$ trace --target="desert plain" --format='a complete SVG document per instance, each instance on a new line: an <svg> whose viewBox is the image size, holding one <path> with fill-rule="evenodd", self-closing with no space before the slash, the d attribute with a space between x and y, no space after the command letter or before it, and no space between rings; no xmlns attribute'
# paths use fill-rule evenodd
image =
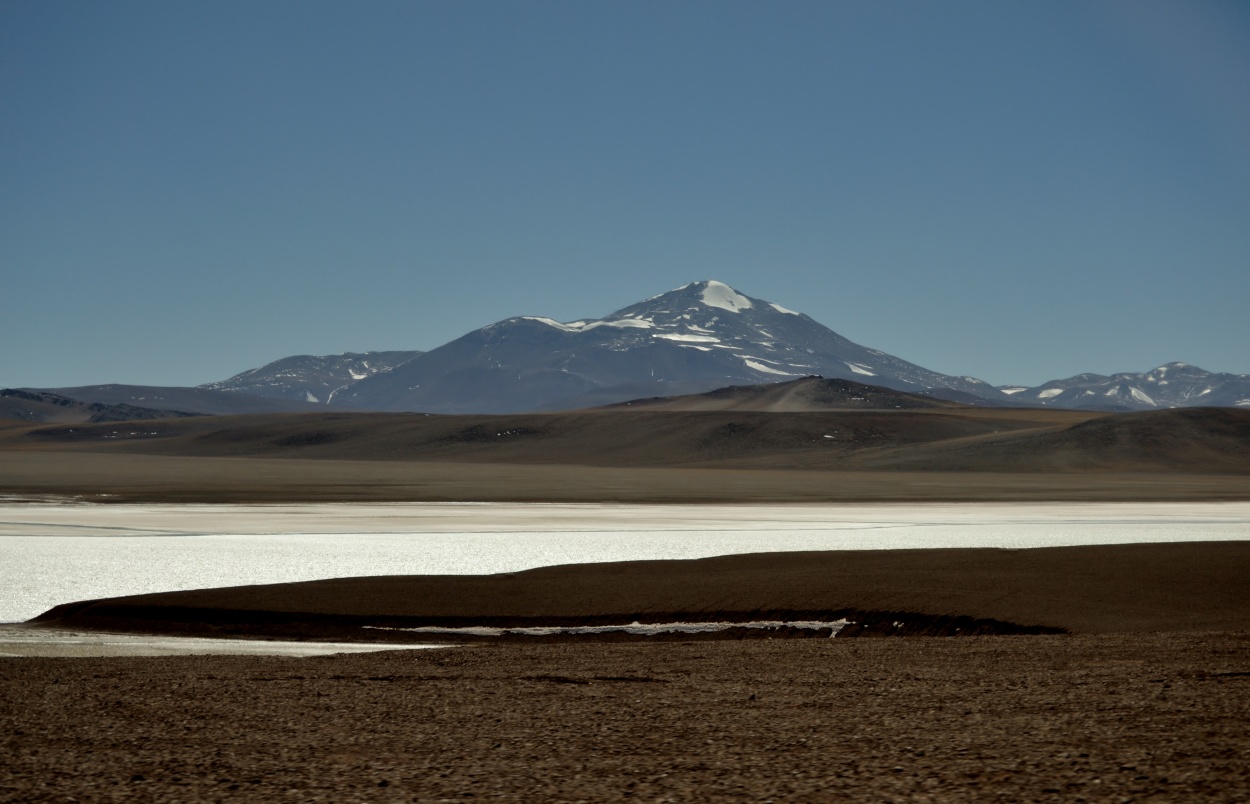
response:
<svg viewBox="0 0 1250 804"><path fill-rule="evenodd" d="M770 553L683 561L561 566L493 576L397 576L165 593L63 605L33 625L60 630L319 641L357 639L370 623L389 639L431 640L408 630L432 623L505 626L683 620L846 620L838 633L733 629L713 635L449 639L447 648L323 656L0 657L1 797L5 800L513 800L881 800L1233 801L1250 799L1250 532L1245 540L1037 548ZM930 411L620 410L500 417L440 417L352 414L198 418L70 427L15 424L0 429L0 493L12 500L74 499L78 505L449 501L789 504L1088 501L1250 501L1250 410L1192 410L1123 415L955 408Z"/></svg>

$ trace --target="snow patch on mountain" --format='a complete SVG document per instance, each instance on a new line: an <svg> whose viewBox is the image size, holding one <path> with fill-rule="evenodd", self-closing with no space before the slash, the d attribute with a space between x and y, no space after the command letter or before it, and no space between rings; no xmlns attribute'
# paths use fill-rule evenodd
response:
<svg viewBox="0 0 1250 804"><path fill-rule="evenodd" d="M706 335L697 335L673 333L655 333L652 337L666 340L699 343L719 343L719 339Z"/></svg>
<svg viewBox="0 0 1250 804"><path fill-rule="evenodd" d="M586 321L576 321L568 323L562 323L550 318L538 316L522 316L523 320L536 321L563 331L573 333L579 333L589 331L604 326L623 328L631 328L648 329L656 327L653 322L643 319L627 319Z"/></svg>
<svg viewBox="0 0 1250 804"><path fill-rule="evenodd" d="M793 373L779 370L763 364L757 360L743 355L739 355L747 366L753 370L768 374L784 376L798 376Z"/></svg>
<svg viewBox="0 0 1250 804"><path fill-rule="evenodd" d="M738 293L729 286L714 280L709 280L706 284L701 297L703 303L708 306L727 310L736 313L752 308L753 304L750 299L743 295Z"/></svg>
<svg viewBox="0 0 1250 804"><path fill-rule="evenodd" d="M550 318L537 316L522 316L523 320L535 321L566 332L581 332L585 326L583 322L575 322L568 324L562 323Z"/></svg>

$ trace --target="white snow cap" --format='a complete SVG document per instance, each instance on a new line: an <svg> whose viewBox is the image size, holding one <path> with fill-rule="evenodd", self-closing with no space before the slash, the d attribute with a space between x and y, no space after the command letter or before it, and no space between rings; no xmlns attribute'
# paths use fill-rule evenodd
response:
<svg viewBox="0 0 1250 804"><path fill-rule="evenodd" d="M719 343L719 339L715 337L706 335L698 335L675 333L658 333L652 335L652 337L674 341L692 342L699 343Z"/></svg>
<svg viewBox="0 0 1250 804"><path fill-rule="evenodd" d="M647 319L619 319L608 321L600 320L588 321L577 321L566 323L562 323L546 317L536 316L522 316L521 319L536 321L566 332L585 332L603 326L622 328L634 328L647 329L654 328L654 323Z"/></svg>
<svg viewBox="0 0 1250 804"><path fill-rule="evenodd" d="M753 307L751 300L737 292L729 286L714 280L710 280L705 283L701 299L705 305L727 310L736 313Z"/></svg>

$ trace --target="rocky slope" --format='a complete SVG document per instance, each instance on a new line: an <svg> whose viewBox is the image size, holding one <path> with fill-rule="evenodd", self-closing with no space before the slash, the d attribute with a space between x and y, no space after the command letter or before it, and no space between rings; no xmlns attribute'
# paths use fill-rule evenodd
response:
<svg viewBox="0 0 1250 804"><path fill-rule="evenodd" d="M1073 409L1128 411L1197 406L1250 408L1250 375L1215 373L1181 362L1172 362L1143 373L1117 373L1110 376L1088 373L1049 382L1031 388L1012 386L999 388L1003 393L1023 403Z"/></svg>
<svg viewBox="0 0 1250 804"><path fill-rule="evenodd" d="M316 404L329 404L336 394L360 380L389 371L422 353L418 351L381 351L318 356L302 355L287 357L238 374L226 380L199 385L202 389L249 394L268 398L301 400Z"/></svg>
<svg viewBox="0 0 1250 804"><path fill-rule="evenodd" d="M912 393L932 388L950 389L1004 402L1011 398L976 378L947 376L852 342L805 315L764 300L749 297L720 282L702 280L621 309L603 318L562 322L539 316L515 317L484 327L413 359L387 373L360 380L335 396L334 403L362 409L489 413L565 409L615 403L643 397L702 392L731 385L749 385L815 375L866 382Z"/></svg>

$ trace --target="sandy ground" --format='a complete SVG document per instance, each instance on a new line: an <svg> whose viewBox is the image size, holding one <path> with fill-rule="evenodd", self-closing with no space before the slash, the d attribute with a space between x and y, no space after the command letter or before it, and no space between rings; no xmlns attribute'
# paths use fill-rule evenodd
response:
<svg viewBox="0 0 1250 804"><path fill-rule="evenodd" d="M458 801L480 799L515 801L1246 801L1250 790L1250 634L1186 634L721 642L656 645L509 645L317 658L207 657L0 660L0 799L8 801Z"/></svg>
<svg viewBox="0 0 1250 804"><path fill-rule="evenodd" d="M580 466L357 460L205 457L0 450L0 495L70 495L84 499L111 502L287 503L291 502L446 501L693 503L1000 501L1182 501L1250 499L1250 474L1226 474L1099 472L1094 473L813 471Z"/></svg>

